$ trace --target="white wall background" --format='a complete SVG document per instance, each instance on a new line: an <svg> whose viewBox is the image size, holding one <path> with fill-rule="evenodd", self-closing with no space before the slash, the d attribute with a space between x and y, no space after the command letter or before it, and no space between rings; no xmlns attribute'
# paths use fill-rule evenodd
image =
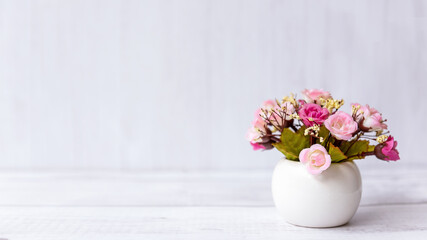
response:
<svg viewBox="0 0 427 240"><path fill-rule="evenodd" d="M149 1L12 1L0 0L0 169L39 169L54 168L69 169L246 169L271 168L280 156L278 152L253 152L244 137L255 110L263 100L314 87L320 87L331 91L334 96L352 102L369 103L378 108L389 121L390 129L398 140L402 160L399 164L424 162L426 108L425 99L427 88L427 1L418 0L384 1L287 1L271 0L231 1L227 0ZM368 165L378 161L373 158L364 160Z"/></svg>

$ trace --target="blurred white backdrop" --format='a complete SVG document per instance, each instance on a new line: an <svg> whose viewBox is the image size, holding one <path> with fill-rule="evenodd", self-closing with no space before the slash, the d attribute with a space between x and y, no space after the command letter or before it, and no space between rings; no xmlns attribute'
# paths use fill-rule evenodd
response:
<svg viewBox="0 0 427 240"><path fill-rule="evenodd" d="M346 99L344 110L349 111L350 102L368 103L381 111L398 143L403 165L423 163L424 134L427 111L424 99L427 89L427 2L422 0L379 1L305 1L253 0L247 1L223 0L219 1L197 0L168 1L164 0L130 1L20 1L0 0L0 169L179 169L183 170L230 169L271 169L281 155L277 151L253 152L244 137L255 110L265 99L283 96L307 88L321 88L331 91L334 97ZM376 165L379 160L365 159L363 164Z"/></svg>

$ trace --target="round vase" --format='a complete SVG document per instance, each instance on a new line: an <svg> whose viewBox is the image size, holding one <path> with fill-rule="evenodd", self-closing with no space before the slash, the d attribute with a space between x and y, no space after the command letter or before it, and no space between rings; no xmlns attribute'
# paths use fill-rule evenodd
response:
<svg viewBox="0 0 427 240"><path fill-rule="evenodd" d="M339 163L332 163L330 167L318 175L313 175L308 172L303 164L298 161L294 161L283 159L278 162L275 168L272 179L272 192L275 205L278 210L285 220L290 223L298 226L324 228L322 227L336 227L347 223L354 215L359 205L362 191L362 185L361 176L358 168L354 162L350 161Z"/></svg>

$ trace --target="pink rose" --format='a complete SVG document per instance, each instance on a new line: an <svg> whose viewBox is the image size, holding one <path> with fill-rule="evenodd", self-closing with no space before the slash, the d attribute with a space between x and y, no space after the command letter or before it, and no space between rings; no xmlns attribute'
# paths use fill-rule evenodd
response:
<svg viewBox="0 0 427 240"><path fill-rule="evenodd" d="M352 137L353 133L357 131L358 127L358 125L349 114L346 113L341 111L339 111L329 117L325 122L325 127L330 131L333 136L340 140L348 140Z"/></svg>
<svg viewBox="0 0 427 240"><path fill-rule="evenodd" d="M261 117L257 118L252 122L252 126L248 131L246 135L246 139L250 142L254 149L255 150L257 150L261 148L261 145L258 144L262 142L263 133L266 133L265 124Z"/></svg>
<svg viewBox="0 0 427 240"><path fill-rule="evenodd" d="M369 106L370 105L360 106L362 105L355 103L357 104L352 104L352 107L359 107L358 111L356 113L356 119L355 119L359 124L361 130L366 132L371 131L381 131L387 129L387 125L383 123L384 121L381 114L376 109Z"/></svg>
<svg viewBox="0 0 427 240"><path fill-rule="evenodd" d="M261 107L266 108L268 109L269 108L273 108L277 106L277 103L273 100L266 100L263 104L264 105Z"/></svg>
<svg viewBox="0 0 427 240"><path fill-rule="evenodd" d="M264 114L261 109L264 109L268 111L270 110L274 110L276 113L273 113L269 116L269 120L273 122L277 120L281 123L281 118L280 116L276 114L277 113L282 112L286 113L286 120L289 120L293 119L289 116L294 113L295 113L295 109L294 105L289 102L284 102L281 106L277 105L276 101L272 100L268 100L264 102L262 107L256 111L256 117L260 118L260 114L264 115Z"/></svg>
<svg viewBox="0 0 427 240"><path fill-rule="evenodd" d="M252 123L252 127L247 131L246 138L250 143L255 151L260 149L267 150L274 148L273 143L281 142L278 135L272 135L272 130L268 126L265 120L267 117L265 111L267 111L268 119L271 122L277 121L281 122L279 115L269 110L273 110L278 113L281 109L279 105L274 100L268 100L264 102L262 107L256 110L255 115L255 119Z"/></svg>
<svg viewBox="0 0 427 240"><path fill-rule="evenodd" d="M265 116L263 117L267 117L263 114L265 113L260 109L268 110L276 110L279 108L276 102L272 100L268 100L264 102L261 108L256 111L255 115L256 118L260 118L262 119L260 115ZM270 115L269 120L274 120L274 119L273 115L277 117L277 115L276 114L271 114L271 117Z"/></svg>
<svg viewBox="0 0 427 240"><path fill-rule="evenodd" d="M305 89L302 93L304 99L307 103L311 103L318 102L320 98L327 99L328 99L332 98L330 93L321 89Z"/></svg>
<svg viewBox="0 0 427 240"><path fill-rule="evenodd" d="M329 115L329 111L326 109L316 104L310 103L309 103L302 106L298 113L305 126L321 125L327 119Z"/></svg>
<svg viewBox="0 0 427 240"><path fill-rule="evenodd" d="M276 110L278 107L277 103L273 100L268 100L264 102L261 108L267 110Z"/></svg>
<svg viewBox="0 0 427 240"><path fill-rule="evenodd" d="M397 141L394 141L394 138L391 136L389 136L386 142L379 144L375 147L374 152L377 158L388 161L395 161L400 159L398 150L396 149L397 145Z"/></svg>
<svg viewBox="0 0 427 240"><path fill-rule="evenodd" d="M307 168L308 172L314 175L315 175L319 174L325 170L330 166L331 162L331 157L323 146L319 144L315 144L308 148L304 149L300 152L299 156L300 162L304 164Z"/></svg>

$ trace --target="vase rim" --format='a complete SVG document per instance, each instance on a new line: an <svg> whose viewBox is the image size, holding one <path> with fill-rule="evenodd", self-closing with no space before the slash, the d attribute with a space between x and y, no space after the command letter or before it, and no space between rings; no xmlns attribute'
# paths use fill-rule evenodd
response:
<svg viewBox="0 0 427 240"><path fill-rule="evenodd" d="M345 160L347 161L335 162L331 162L331 164L340 164L348 162L354 163L354 161L352 160ZM298 160L292 160L285 158L287 157L283 157L279 160L286 160L290 162L300 163L300 161Z"/></svg>

